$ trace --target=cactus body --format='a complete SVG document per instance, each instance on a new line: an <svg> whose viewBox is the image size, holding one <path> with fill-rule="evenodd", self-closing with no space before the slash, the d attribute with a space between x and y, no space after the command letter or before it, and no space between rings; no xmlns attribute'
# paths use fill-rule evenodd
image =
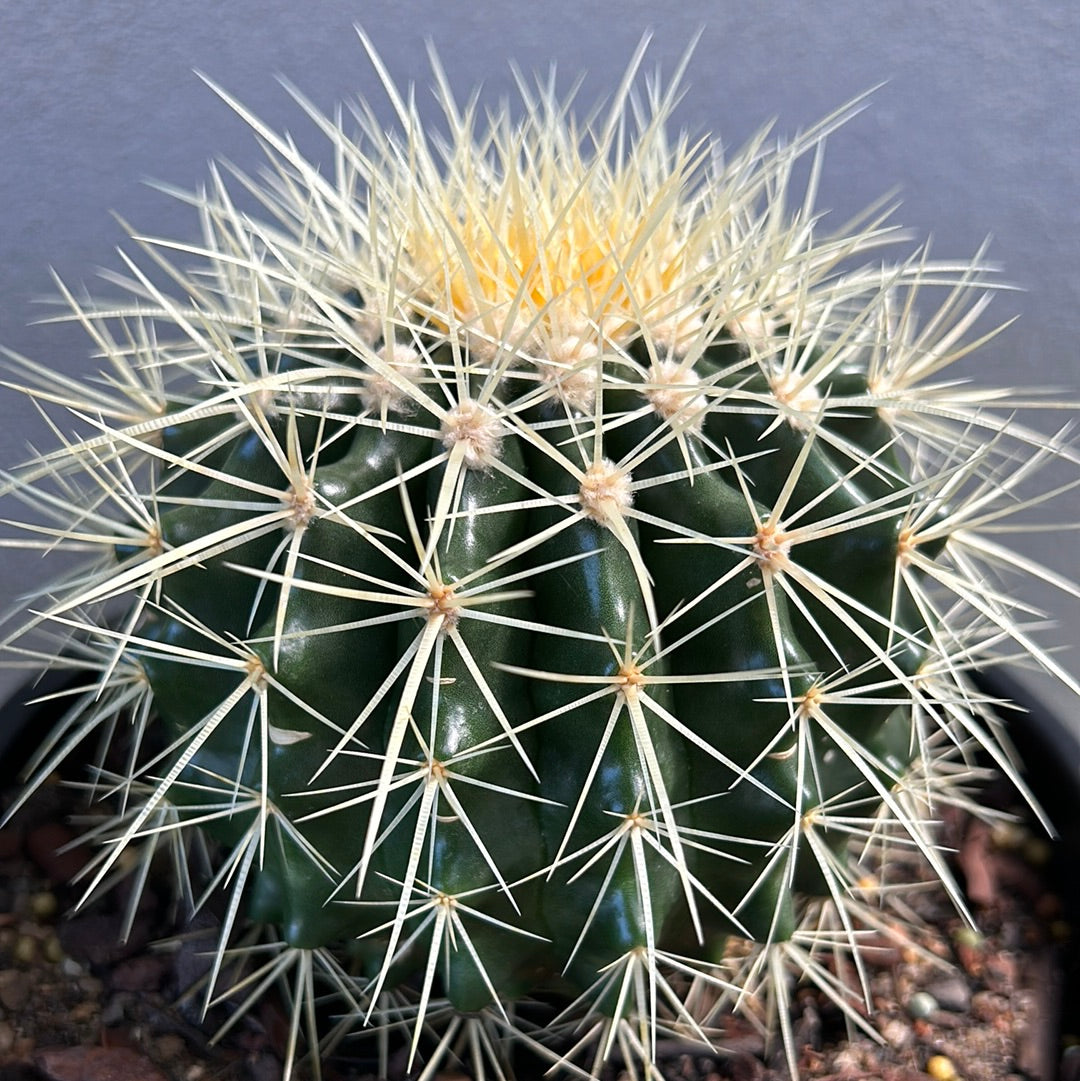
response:
<svg viewBox="0 0 1080 1081"><path fill-rule="evenodd" d="M418 1042L426 1019L457 1018L495 1055L496 1033L514 1032L510 1005L543 991L568 995L570 1022L600 1020L596 1069L615 1043L649 1060L657 1031L708 1035L683 1001L771 982L833 925L838 950L857 950L857 930L874 840L914 844L947 876L930 824L937 802L958 799L978 744L1006 763L964 673L1017 642L1052 670L979 568L1002 559L967 527L1013 498L996 456L1007 437L1035 456L1036 438L928 379L952 358L982 303L964 300L980 272L911 262L859 270L853 260L889 239L884 225L821 239L805 210L785 210L790 163L831 129L715 168L663 135L664 98L629 139L620 101L587 154L548 95L515 133L500 119L484 138L451 106L451 150L441 166L414 123L406 149L369 123L363 148L325 120L342 168L330 182L262 127L278 176L262 193L272 226L236 213L220 181L202 197L205 275L176 274L179 296L137 276L138 313L81 312L123 378L96 406L72 400L35 367L27 390L96 418L91 431L13 477L51 510L70 545L95 550L92 564L52 589L7 641L60 635L60 663L89 671L97 702L74 709L39 775L71 749L70 734L135 716L127 799L93 885L107 878L123 848L202 831L214 844L231 899L221 949L244 920L271 926L283 959L332 975L349 1024L377 1021L404 995ZM930 276L955 288L927 333L915 330L911 302ZM745 968L724 967L732 943L745 940Z"/></svg>

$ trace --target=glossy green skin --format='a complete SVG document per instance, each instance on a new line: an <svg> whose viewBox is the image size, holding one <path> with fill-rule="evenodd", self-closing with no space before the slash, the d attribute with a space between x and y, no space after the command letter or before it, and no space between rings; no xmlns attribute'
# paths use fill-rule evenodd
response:
<svg viewBox="0 0 1080 1081"><path fill-rule="evenodd" d="M684 883L668 861L646 844L647 905L628 842L619 857L584 866L599 842L636 812L650 812L654 786L632 724L616 689L572 709L572 703L616 678L622 648L651 658L645 599L630 555L605 526L578 513L570 524L491 577L581 556L526 580L533 595L480 608L522 622L511 626L463 615L441 639L438 695L429 665L397 754L394 777L500 736L502 725L454 641L464 643L511 727L547 716L520 736L536 777L513 747L451 763L453 789L513 896L500 888L487 858L441 794L431 822L418 822L417 780L395 786L387 801L359 905L353 882L370 818L370 793L391 740L403 674L356 733L366 751L326 759L424 628L425 610L382 624L318 633L388 613L387 605L295 587L287 604L280 655L272 648L279 586L257 574L282 572L288 538L280 526L164 578L161 604L142 629L142 659L163 723L161 744L192 739L246 678L243 669L188 665L155 650L157 642L231 658L220 642L240 642L274 678L263 699L270 725L293 734L288 742L261 741L252 692L240 699L183 769L169 796L194 817L206 810L208 783L220 808L233 787L266 791L277 810L247 879L250 914L278 926L286 942L305 949L359 938L366 961L378 968L415 838L423 837L412 907L441 894L464 897L479 916L458 911L487 976L464 947L444 950L439 965L442 992L463 1012L555 984L579 994L601 969L649 943L680 953L697 950ZM733 933L772 942L792 935L797 916L794 890L827 890L804 837L781 859L769 855L797 827L796 814L830 800L878 800L874 783L818 727L805 721L817 768L800 773L794 702L841 666L866 668L865 683L894 680L919 668L928 632L917 613L901 604L896 617L907 633L886 661L875 655L887 641L884 626L864 618L857 634L812 598L801 613L778 588L770 611L761 565L736 545L667 543L685 528L709 537L750 537L755 518L730 466L640 489L629 524L648 568L661 623L692 597L707 596L662 632L665 646L715 619L709 627L647 667L649 698L717 753L711 755L646 709L648 735L684 844L708 957ZM908 499L888 500L903 484L881 422L848 415L823 424L849 450L872 456L883 468L852 471L846 454L819 435L788 505L789 513L817 499L801 526L882 501L883 517L792 550L792 561L884 618L890 618L898 539ZM465 471L456 524L436 545L443 582L457 582L521 540L569 520L578 483L572 470L524 441L506 437L502 459L530 488L494 469ZM328 504L350 503L346 517L395 534L386 544L416 567L403 498L423 539L444 472L441 464L368 500L352 500L443 451L438 439L357 424L314 471L315 486ZM721 406L694 432L647 457L634 472L636 482L715 462L717 447L740 457L761 520L782 489L807 437L800 428ZM371 588L370 580L416 588L404 570L346 522L325 517L304 530L294 576L305 582ZM888 787L916 754L909 715L884 693L876 704L837 706L829 712L864 749L878 783ZM164 494L214 500L214 506L177 504L163 514L163 540L173 548L265 511L240 508L252 495L223 479L185 478L170 470ZM214 450L206 463L223 474L283 489L282 469L251 433ZM604 454L616 460L665 427L659 418L647 415L605 433ZM223 846L250 840L255 811L236 811L204 827ZM791 676L664 684L663 678L777 668L780 650ZM553 447L565 446L569 425L541 408L527 418ZM166 432L174 454L206 443L221 425ZM422 936L395 959L395 976L423 968L430 942ZM644 400L631 389L610 393L605 412L640 410ZM591 678L567 684L508 672L504 666ZM310 456L319 428L297 425L303 452ZM498 507L536 498L539 489L552 500L519 512ZM718 381L723 358L705 357L699 374ZM271 435L284 447L291 437L284 422ZM409 423L433 433L438 424L421 416ZM589 794L571 828L571 815L586 785ZM370 578L353 578L324 564L338 564ZM563 635L528 628L529 622L564 629ZM522 937L493 921L520 928L539 938ZM175 616L173 605L188 611L193 626Z"/></svg>
<svg viewBox="0 0 1080 1081"><path fill-rule="evenodd" d="M647 777L629 719L624 710L604 740L617 696L611 693L554 717L543 728L541 768L545 783L543 794L562 806L544 808L542 820L552 858L566 839L565 852L574 852L611 833L619 821L612 815L630 815L649 806ZM591 634L604 633L623 651L628 644L634 654L646 644L648 628L642 598L628 554L602 525L581 517L544 546L545 561L582 556L548 573L535 603L540 621ZM587 934L575 953L569 974L576 987L587 987L602 967L648 941L650 922L658 937L665 923L686 916L674 871L657 858L648 857L650 908L646 913L635 879L631 852L622 852ZM545 715L566 707L619 673L620 664L608 642L569 642L550 635L537 635L532 647L534 668L595 678L595 683L582 685L537 681L532 689L535 714ZM552 938L555 956L570 957L581 927L565 914L590 912L604 883L607 865L602 863L574 880L575 866L559 869L546 896L547 934ZM678 738L664 725L653 721L648 727L672 803L687 798L688 765ZM577 488L573 477L535 451L530 457L531 474L552 494L568 496ZM538 533L566 519L566 511L543 507L533 513L530 529ZM567 836L571 815L591 773L595 774L590 797ZM667 709L673 708L668 686L650 687L650 695ZM648 667L649 675L662 677L668 668L663 662ZM548 438L559 440L559 429L550 429Z"/></svg>

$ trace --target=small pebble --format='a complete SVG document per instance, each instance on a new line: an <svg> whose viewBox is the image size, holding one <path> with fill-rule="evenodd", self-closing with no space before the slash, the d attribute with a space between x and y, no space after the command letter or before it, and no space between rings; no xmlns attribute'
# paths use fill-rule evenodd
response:
<svg viewBox="0 0 1080 1081"><path fill-rule="evenodd" d="M63 956L59 963L61 972L63 975L73 979L84 975L84 968L76 961L68 956Z"/></svg>
<svg viewBox="0 0 1080 1081"><path fill-rule="evenodd" d="M973 948L978 948L983 946L985 942L984 936L978 930L966 926L962 926L955 931L953 935L953 939L958 946L963 946Z"/></svg>
<svg viewBox="0 0 1080 1081"><path fill-rule="evenodd" d="M175 1033L166 1033L156 1038L155 1047L157 1053L163 1061L168 1061L179 1057L183 1052L186 1045L183 1037Z"/></svg>
<svg viewBox="0 0 1080 1081"><path fill-rule="evenodd" d="M42 947L42 956L51 963L59 963L64 957L64 953L59 938L55 935L50 935L45 941Z"/></svg>
<svg viewBox="0 0 1080 1081"><path fill-rule="evenodd" d="M7 1010L14 1012L20 1011L25 1005L29 998L30 992L30 978L27 972L16 969L7 969L0 971L0 1004Z"/></svg>
<svg viewBox="0 0 1080 1081"><path fill-rule="evenodd" d="M29 900L29 909L34 918L40 920L47 920L56 915L59 905L55 893L43 891L32 895Z"/></svg>
<svg viewBox="0 0 1080 1081"><path fill-rule="evenodd" d="M17 939L12 950L13 959L18 963L30 965L38 955L38 943L34 937L27 935L20 935Z"/></svg>
<svg viewBox="0 0 1080 1081"><path fill-rule="evenodd" d="M972 1016L982 1023L992 1023L1000 1016L1008 1012L1008 1000L995 992L981 991L973 995L971 1007Z"/></svg>
<svg viewBox="0 0 1080 1081"><path fill-rule="evenodd" d="M1017 823L1003 821L994 824L991 830L991 841L998 848L1002 850L1015 850L1021 847L1030 835L1026 829Z"/></svg>
<svg viewBox="0 0 1080 1081"><path fill-rule="evenodd" d="M884 1023L881 1027L881 1035L891 1047L901 1049L912 1042L913 1034L911 1027L899 1018L892 1018Z"/></svg>
<svg viewBox="0 0 1080 1081"><path fill-rule="evenodd" d="M834 1057L833 1063L834 1069L838 1072L843 1073L848 1071L853 1072L858 1071L861 1067L860 1059L856 1051L850 1047L845 1047L840 1049Z"/></svg>
<svg viewBox="0 0 1080 1081"><path fill-rule="evenodd" d="M35 1063L43 1074L53 1079L76 1078L82 1081L122 1078L126 1081L166 1081L165 1077L148 1058L131 1048L119 1046L44 1047L35 1057Z"/></svg>
<svg viewBox="0 0 1080 1081"><path fill-rule="evenodd" d="M101 1022L104 1027L109 1027L119 1025L124 1021L128 1006L132 1000L130 993L121 992L112 995L103 1006L101 1013Z"/></svg>
<svg viewBox="0 0 1080 1081"><path fill-rule="evenodd" d="M923 991L913 993L906 1003L907 1011L912 1018L923 1019L927 1017L938 1009L938 1003L932 995Z"/></svg>
<svg viewBox="0 0 1080 1081"><path fill-rule="evenodd" d="M936 1000L939 1007L946 1010L959 1013L964 1013L970 1008L971 1000L971 991L967 981L958 977L947 977L931 983L926 991Z"/></svg>
<svg viewBox="0 0 1080 1081"><path fill-rule="evenodd" d="M946 1055L934 1055L927 1061L926 1073L937 1081L957 1081L959 1076L953 1063Z"/></svg>

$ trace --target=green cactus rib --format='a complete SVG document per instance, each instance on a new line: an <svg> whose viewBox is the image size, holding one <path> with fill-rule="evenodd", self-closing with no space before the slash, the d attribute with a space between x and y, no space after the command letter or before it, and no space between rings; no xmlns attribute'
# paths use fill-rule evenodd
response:
<svg viewBox="0 0 1080 1081"><path fill-rule="evenodd" d="M809 203L788 205L795 163L844 118L838 113L787 147L756 143L728 160L664 134L675 91L634 96L631 75L606 116L582 132L547 83L526 94L522 125L457 108L437 67L449 132L433 142L404 98L386 84L406 133L388 134L361 108L359 142L299 98L332 142L337 172L327 177L236 103L271 157L271 176L246 183L269 222L238 212L219 173L197 202L205 231L201 246L142 241L177 295L127 260L133 303L69 303L111 365L104 386L84 386L16 357L28 395L79 427L60 447L3 476L1 493L35 508L13 544L81 553L85 561L34 596L1 640L19 659L79 670L74 703L30 771L37 785L96 732L107 750L91 788L118 801L87 894L112 881L137 849L143 874L162 845L172 845L183 897L226 895L208 1002L217 1002L236 960L240 992L286 980L314 1058L353 1026L409 1030L414 1057L434 1032L433 1069L456 1055L510 1077L504 1043L528 1046L555 1065L597 1075L613 1052L651 1067L660 1034L710 1041L715 1004L771 1013L794 1074L797 1052L785 1009L790 974L815 980L857 1026L867 1021L821 955L858 956L861 930L881 927L890 845L917 849L963 908L933 829L941 804L970 805L983 754L1020 784L1008 747L968 672L1021 654L1079 694L1080 687L1040 645L1001 571L1024 570L1075 594L1075 587L983 532L1049 498L1033 479L1047 460L1078 461L1071 447L993 412L1021 402L938 377L959 356L984 306L981 265L932 264L922 251L897 266L856 266L893 237L872 214L846 232L824 236ZM209 883L185 880L194 836L212 855ZM914 315L926 291L945 285L947 299L921 328ZM516 1011L561 1002L542 1034ZM319 1031L324 994L340 1020ZM170 264L170 246L197 263L192 271Z"/></svg>
<svg viewBox="0 0 1080 1081"><path fill-rule="evenodd" d="M360 422L335 440L349 445L323 466L317 441L305 446L295 415L235 439L217 477L162 515L162 536L173 551L251 521L251 531L230 533L226 549L163 577L149 638L211 652L223 637L250 642L249 668L191 686L192 668L169 655L148 653L142 662L167 732L183 746L184 768L163 798L184 804L183 785L202 775L264 791L291 825L270 837L249 885L258 918L280 925L285 942L307 950L384 929L388 963L413 940L409 922L458 898L476 897L460 932L469 945L440 955L441 987L464 1012L526 993L544 966L582 992L606 965L637 949L665 949L704 932L774 941L791 937L796 925L791 876L813 856L799 835L799 818L842 792L852 803L874 798L874 788L842 752L825 765L826 735L815 735L813 772L797 751L793 715L829 668L866 666L875 681L900 671L924 627L889 610L905 500L877 499L887 512L857 517L875 502L796 429L786 428L761 453L758 417L718 411L680 437L638 390L611 388L596 408L632 419L605 423L603 451L623 462L637 457L633 478L648 482L625 508L586 505L580 478L591 466L582 453L600 445L589 416L563 417L544 405L526 413L530 439L503 424L494 464L467 465L433 436L437 418L412 417L407 433ZM795 606L777 585L770 512L754 495L775 503L797 469L788 503L813 509L799 524L812 539L814 521L856 517L834 540L809 542L807 566L851 605L876 609L880 626L855 627L814 595ZM843 707L844 720L871 758L892 702ZM252 683L193 756L185 746L246 680ZM304 466L307 492L282 485L289 449ZM228 845L244 824L227 817L206 827ZM270 530L261 524L283 506L290 512ZM514 930L549 940L541 952ZM831 434L827 418L815 435L826 446ZM422 462L431 467L392 484ZM499 589L504 578L528 589Z"/></svg>

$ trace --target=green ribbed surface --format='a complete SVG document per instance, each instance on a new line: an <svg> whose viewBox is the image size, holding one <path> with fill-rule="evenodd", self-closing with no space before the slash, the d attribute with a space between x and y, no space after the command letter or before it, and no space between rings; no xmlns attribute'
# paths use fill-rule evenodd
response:
<svg viewBox="0 0 1080 1081"><path fill-rule="evenodd" d="M732 932L775 942L793 933L798 887L826 892L818 861L799 831L799 819L825 804L873 805L908 764L917 750L903 680L918 668L927 631L910 606L891 607L899 535L911 502L891 454L870 417L801 429L769 406L769 389L726 349L687 364L676 385L709 395L708 413L680 433L623 379L605 385L603 455L615 462L639 459L632 472L633 502L619 527L581 513L576 493L596 447L589 417L505 391L497 467L449 468L437 418L413 409L404 433L366 418L337 429L325 455L316 449L329 427L280 415L258 432L241 431L216 451L218 474L162 515L163 539L173 550L248 521L252 533L228 532L227 550L167 576L143 637L214 655L227 640L272 677L260 698L244 692L223 717L220 707L253 670L207 671L164 653L142 657L166 731L183 745L184 767L167 798L202 807L208 778L265 792L277 808L246 890L257 918L279 925L287 942L307 949L358 936L372 961L408 941L410 924L373 932L438 893L455 897L500 925L466 914L474 948L497 995L514 998L565 974L577 991L634 948L692 949L694 920L717 947ZM871 701L834 707L829 715L867 757L855 761L819 729L801 744L799 702L842 664L878 689ZM802 532L784 555L823 585L793 605L753 539L782 497ZM290 444L304 462L317 501L310 520L258 531L274 500L252 495L252 485L278 489ZM470 951L458 948L440 962L443 986L461 1009L478 1009L492 997ZM473 600L434 625L423 594L464 581ZM254 807L205 826L219 840L232 845L258 815ZM203 436L180 425L167 438L177 449ZM214 729L193 755L186 743L210 719ZM617 683L629 660L640 674L629 692ZM428 559L435 507L449 505ZM815 540L815 526L836 519L847 527ZM427 954L423 935L414 946L417 964ZM291 579L282 615L282 576Z"/></svg>

